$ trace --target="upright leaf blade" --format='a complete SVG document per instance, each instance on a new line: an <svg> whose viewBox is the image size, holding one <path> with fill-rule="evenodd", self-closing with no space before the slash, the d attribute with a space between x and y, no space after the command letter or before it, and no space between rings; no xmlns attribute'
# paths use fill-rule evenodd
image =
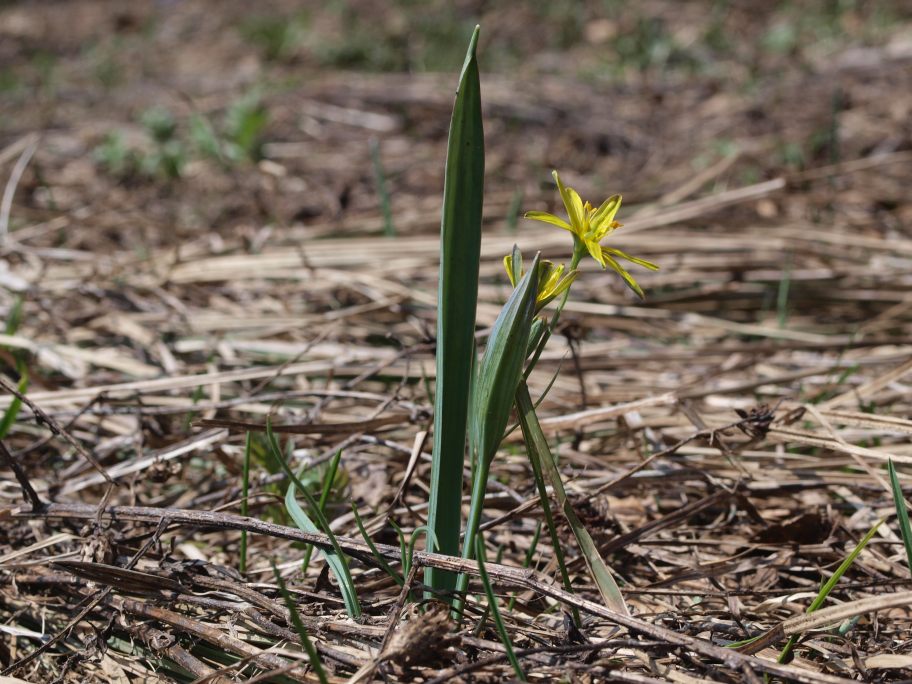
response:
<svg viewBox="0 0 912 684"><path fill-rule="evenodd" d="M911 574L912 572L912 527L902 490L892 459L888 459L888 469L901 535L906 553L908 566Z"/></svg>
<svg viewBox="0 0 912 684"><path fill-rule="evenodd" d="M531 267L505 304L492 328L484 354L480 363L472 399L473 447L478 450L473 471L472 495L463 548L463 558L472 558L475 551L475 538L479 528L490 466L504 434L520 379L535 311L536 296L538 291L539 259L537 254ZM457 587L460 593L465 591L468 579L466 575L461 575ZM455 602L458 613L460 599Z"/></svg>
<svg viewBox="0 0 912 684"><path fill-rule="evenodd" d="M462 471L464 463L479 270L483 194L484 148L479 76L476 58L476 49L479 31L477 26L470 41L459 82L449 134L442 213L436 363L436 379L433 460L430 487L428 525L434 532L441 553L455 555L458 551L461 521ZM427 569L426 582L435 589L446 590L455 587L455 575L436 569Z"/></svg>
<svg viewBox="0 0 912 684"><path fill-rule="evenodd" d="M297 526L305 532L327 535L334 549L321 551L330 569L336 577L347 611L352 618L360 618L361 610L354 585L345 556L318 502L312 497L286 462L268 420L266 430L267 442L273 458L289 479L289 484L284 501L287 511ZM314 523L297 502L296 495L297 487L306 499L319 524Z"/></svg>
<svg viewBox="0 0 912 684"><path fill-rule="evenodd" d="M560 507L576 539L586 563L607 606L619 614L630 615L629 610L617 585L612 574L602 558L591 536L576 514L566 494L561 476L538 420L526 382L521 381L516 392L516 404L522 431L530 459L536 459L549 479Z"/></svg>
<svg viewBox="0 0 912 684"><path fill-rule="evenodd" d="M538 291L540 255L536 254L530 267L502 309L492 328L479 368L476 391L472 401L473 418L477 423L478 448L480 459L490 461L496 452L506 428L525 359L535 313L536 296Z"/></svg>

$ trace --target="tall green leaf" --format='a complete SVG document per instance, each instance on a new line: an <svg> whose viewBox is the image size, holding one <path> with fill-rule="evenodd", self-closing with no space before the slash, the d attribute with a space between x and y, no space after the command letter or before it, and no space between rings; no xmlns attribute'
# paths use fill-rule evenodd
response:
<svg viewBox="0 0 912 684"><path fill-rule="evenodd" d="M471 38L459 81L449 133L442 212L436 362L436 378L433 459L430 487L428 525L433 530L441 553L453 555L457 554L461 524L462 472L464 464L478 283L483 195L484 147L479 76L476 55L479 26ZM435 590L448 590L455 586L455 575L438 569L427 569L426 582Z"/></svg>

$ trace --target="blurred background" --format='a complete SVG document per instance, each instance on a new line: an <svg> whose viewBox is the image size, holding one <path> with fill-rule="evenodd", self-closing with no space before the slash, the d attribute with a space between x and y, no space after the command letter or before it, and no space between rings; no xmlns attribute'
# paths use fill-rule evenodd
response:
<svg viewBox="0 0 912 684"><path fill-rule="evenodd" d="M586 198L624 192L627 204L673 203L701 191L736 187L840 161L909 149L912 100L912 3L905 0L807 0L800 2L551 0L547 2L333 1L329 2L164 0L153 2L73 0L0 3L0 145L9 146L34 131L43 137L16 193L12 225L31 224L61 212L73 212L64 239L68 247L149 249L206 229L251 238L261 226L311 225L319 231L381 232L384 183L399 234L434 229L442 179L442 160L454 86L468 37L475 23L482 23L480 50L487 132L487 220L513 227L518 211L554 201L549 170L557 167ZM872 180L876 187L845 196L808 197L784 207L774 200L752 207L768 218L835 210L874 211L901 201L905 190ZM687 184L702 173L706 181L693 190Z"/></svg>

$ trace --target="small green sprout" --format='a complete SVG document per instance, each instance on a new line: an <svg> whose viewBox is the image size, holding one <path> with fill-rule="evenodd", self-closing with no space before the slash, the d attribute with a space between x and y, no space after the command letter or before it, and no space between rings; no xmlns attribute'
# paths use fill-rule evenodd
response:
<svg viewBox="0 0 912 684"><path fill-rule="evenodd" d="M535 211L526 212L525 218L545 222L571 232L574 236L574 252L571 269L575 268L582 256L587 252L604 268L611 266L640 298L644 297L643 291L628 271L619 264L615 257L623 259L652 270L658 270L659 266L646 260L631 256L615 248L605 247L600 244L602 240L622 225L614 219L620 207L622 199L620 195L614 195L607 199L595 210L587 200L584 204L578 193L572 188L564 186L556 169L552 174L557 185L569 219L569 223L550 213Z"/></svg>

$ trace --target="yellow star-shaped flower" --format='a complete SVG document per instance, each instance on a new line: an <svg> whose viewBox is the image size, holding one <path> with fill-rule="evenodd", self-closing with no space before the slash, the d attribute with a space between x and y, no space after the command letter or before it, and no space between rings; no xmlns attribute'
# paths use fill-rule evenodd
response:
<svg viewBox="0 0 912 684"><path fill-rule="evenodd" d="M557 184L570 223L550 213L535 211L527 212L524 217L548 223L573 233L576 247L582 246L603 268L612 267L638 296L644 297L642 290L628 271L619 264L615 256L652 270L658 270L658 266L646 260L631 256L615 248L604 247L600 243L604 238L622 225L615 220L622 201L621 195L614 195L607 199L595 210L588 201L584 203L575 189L564 186L560 179L557 171L551 172Z"/></svg>

